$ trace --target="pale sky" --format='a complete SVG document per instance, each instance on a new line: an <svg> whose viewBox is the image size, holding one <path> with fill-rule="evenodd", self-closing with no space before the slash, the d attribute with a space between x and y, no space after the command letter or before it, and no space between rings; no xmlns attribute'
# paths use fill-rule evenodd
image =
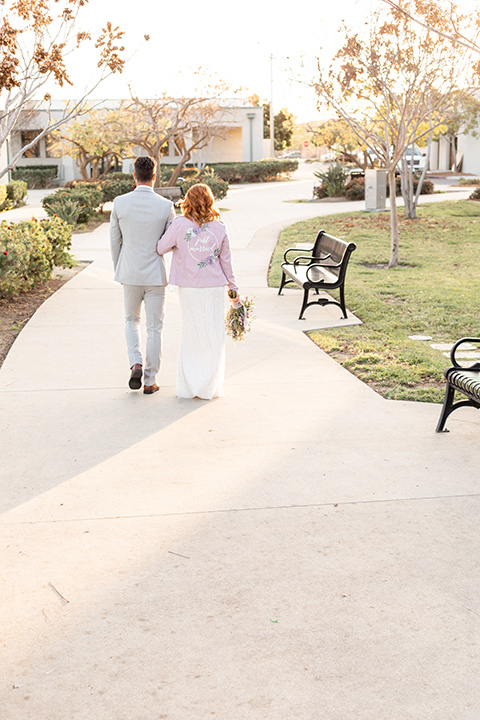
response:
<svg viewBox="0 0 480 720"><path fill-rule="evenodd" d="M128 84L138 96L153 97L164 92L174 95L190 95L195 93L194 71L201 68L234 86L242 86L246 97L254 93L259 95L261 101L271 99L271 65L273 65L273 105L275 113L284 106L296 115L299 122L314 120L318 116L313 90L307 86L315 75L316 59L320 54L324 60L333 55L341 40L338 30L343 21L356 30L364 28L371 10L387 8L383 0L306 0L286 6L265 0L246 0L236 3L221 1L181 0L177 4L156 0L142 0L136 3L123 0L91 0L82 13L83 25L92 31L108 20L126 30L125 43L129 55L133 56L121 76L111 78L96 91L93 97L111 99L129 97ZM90 58L76 54L77 60L73 66L72 77L76 86L67 92L51 88L52 96L56 98L77 97L95 67ZM476 0L459 0L459 4L471 6ZM151 39L147 44L142 37L148 33Z"/></svg>
<svg viewBox="0 0 480 720"><path fill-rule="evenodd" d="M137 3L114 0L92 0L82 13L83 23L93 29L108 20L126 30L125 44L132 58L121 76L107 81L95 93L95 97L117 98L129 96L128 83L139 96L152 97L165 91L170 94L187 95L193 93L194 83L193 72L200 67L233 85L245 88L243 95L259 94L261 101L271 99L271 55L273 55L273 104L275 112L285 105L301 121L313 120L317 115L313 90L294 80L295 76L308 83L314 75L315 61L321 50L338 45L337 31L342 19L363 24L365 14L370 6L384 5L380 0L344 0L337 4L323 0L307 0L287 7L262 0L244 0L238 3L213 1L181 0L177 5L178 11L174 12L175 3L166 3L159 0L143 0ZM73 91L51 90L54 98L76 97L94 66L84 57L75 66L71 75L76 84ZM147 44L142 37L146 33L151 36Z"/></svg>

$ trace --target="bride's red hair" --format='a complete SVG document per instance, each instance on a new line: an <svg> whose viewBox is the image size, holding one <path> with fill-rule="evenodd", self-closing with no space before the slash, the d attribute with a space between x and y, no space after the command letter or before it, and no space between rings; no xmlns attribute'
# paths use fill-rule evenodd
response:
<svg viewBox="0 0 480 720"><path fill-rule="evenodd" d="M183 215L200 226L205 223L220 219L220 213L213 207L214 197L210 187L202 183L198 183L189 188L183 201L179 203Z"/></svg>

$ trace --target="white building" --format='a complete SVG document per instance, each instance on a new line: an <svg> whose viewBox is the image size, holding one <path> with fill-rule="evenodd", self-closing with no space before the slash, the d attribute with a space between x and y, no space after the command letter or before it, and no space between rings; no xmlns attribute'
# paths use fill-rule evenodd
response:
<svg viewBox="0 0 480 720"><path fill-rule="evenodd" d="M263 108L233 100L221 111L218 123L220 127L219 135L211 139L207 146L193 152L190 163L202 167L206 164L225 162L242 162L261 160L263 156ZM76 179L80 179L80 172L73 158L65 154L60 155L53 148L47 134L17 161L16 167L28 165L59 165L58 175L60 184ZM10 157L46 127L48 120L48 110L40 109L37 113L26 119L21 127L12 133L10 140ZM167 153L162 159L162 163L176 165L179 161L181 154L174 141L170 141ZM66 110L60 102L49 112L55 118L60 118ZM123 170L130 173L133 169L134 157L126 157L123 162ZM105 108L114 104L103 101L100 105Z"/></svg>

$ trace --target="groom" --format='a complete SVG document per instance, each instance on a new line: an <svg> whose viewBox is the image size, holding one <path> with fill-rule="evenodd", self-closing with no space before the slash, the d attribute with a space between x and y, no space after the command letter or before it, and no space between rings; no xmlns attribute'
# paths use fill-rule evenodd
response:
<svg viewBox="0 0 480 720"><path fill-rule="evenodd" d="M114 279L123 285L125 312L125 332L131 373L129 383L131 389L140 390L142 375L144 375L144 394L152 394L160 389L155 380L160 367L161 349L161 335L163 323L167 280L164 259L156 253L156 244L176 215L172 203L155 193L153 189L156 176L156 162L149 156L139 156L134 164L135 191L115 197L110 223L111 252L115 271ZM144 304L147 334L146 353L144 368L140 347L140 324L142 303Z"/></svg>

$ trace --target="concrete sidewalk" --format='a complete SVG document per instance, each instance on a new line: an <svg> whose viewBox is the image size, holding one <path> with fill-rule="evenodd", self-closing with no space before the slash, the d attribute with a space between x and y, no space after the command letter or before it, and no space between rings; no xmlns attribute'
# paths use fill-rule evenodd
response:
<svg viewBox="0 0 480 720"><path fill-rule="evenodd" d="M158 720L194 720L215 716L224 720L378 720L395 719L476 720L480 717L479 662L479 416L471 409L458 410L449 422L450 435L435 435L439 405L385 401L318 349L301 331L340 322L336 308L312 308L305 323L298 321L298 293L279 296L265 285L266 270L279 228L296 219L361 208L362 204L288 204L307 189L307 179L263 188L233 188L221 204L234 244L234 260L242 292L256 296L257 320L245 344L228 343L226 397L211 402L175 398L175 367L180 324L176 288L169 288L161 391L152 397L128 391L121 289L113 283L106 225L74 240L77 259L94 261L43 305L18 338L0 372L0 406L2 449L0 716L3 720Z"/></svg>

